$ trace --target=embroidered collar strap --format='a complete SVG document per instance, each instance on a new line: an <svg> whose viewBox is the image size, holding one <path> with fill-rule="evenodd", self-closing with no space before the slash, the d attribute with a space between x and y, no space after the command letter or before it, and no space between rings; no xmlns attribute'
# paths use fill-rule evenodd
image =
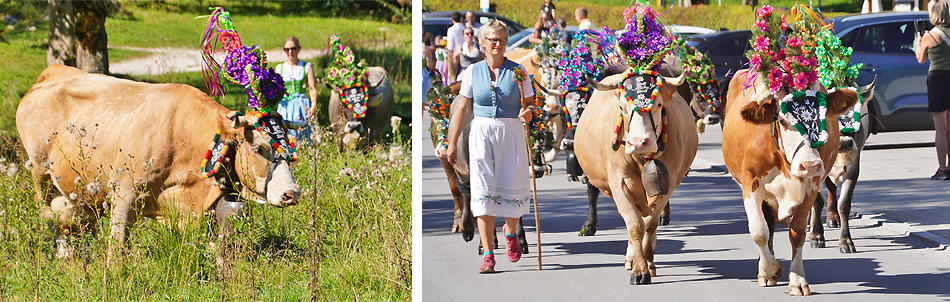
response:
<svg viewBox="0 0 950 302"><path fill-rule="evenodd" d="M221 131L219 128L216 133L210 146L200 167L201 175L206 178L209 178L220 170L223 161L230 147L230 142L220 141Z"/></svg>
<svg viewBox="0 0 950 302"><path fill-rule="evenodd" d="M365 117L369 99L368 88L362 82L357 82L350 85L342 86L337 86L337 92L341 101L345 107L349 109L355 119L361 119Z"/></svg>
<svg viewBox="0 0 950 302"><path fill-rule="evenodd" d="M811 148L818 148L826 144L829 137L825 117L827 110L826 95L812 89L806 91L799 91L786 95L780 102L780 115L785 120L809 141Z"/></svg>
<svg viewBox="0 0 950 302"><path fill-rule="evenodd" d="M720 101L719 83L715 79L711 79L707 81L702 81L696 84L696 89L699 94L701 100L706 102L710 104L715 112L718 113L719 109Z"/></svg>
<svg viewBox="0 0 950 302"><path fill-rule="evenodd" d="M590 88L586 87L577 87L577 88L570 90L562 92L561 98L561 107L564 114L565 121L566 125L568 131L574 131L575 126L572 120L568 104L568 99L576 97L578 99L572 102L581 103L581 102L586 103L586 99L590 99L591 93ZM581 97L585 99L585 101L580 101Z"/></svg>

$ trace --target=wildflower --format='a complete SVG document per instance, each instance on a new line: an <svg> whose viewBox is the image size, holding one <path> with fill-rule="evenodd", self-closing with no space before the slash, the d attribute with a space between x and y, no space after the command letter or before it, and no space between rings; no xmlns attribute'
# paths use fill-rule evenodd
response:
<svg viewBox="0 0 950 302"><path fill-rule="evenodd" d="M393 129L393 133L396 134L399 128L400 123L401 125L402 118L398 116L392 116L391 119L391 125Z"/></svg>

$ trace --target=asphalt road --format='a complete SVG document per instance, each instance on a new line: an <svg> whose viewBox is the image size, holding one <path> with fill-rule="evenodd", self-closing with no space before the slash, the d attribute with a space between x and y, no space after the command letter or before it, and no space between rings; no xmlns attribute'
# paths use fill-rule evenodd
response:
<svg viewBox="0 0 950 302"><path fill-rule="evenodd" d="M476 272L482 258L477 253L477 239L466 243L459 234L449 232L452 221L452 197L427 132L430 120L425 116L421 127L414 127L423 143L415 147L422 155L422 252L415 264L420 265L421 281L413 289L421 291L423 301L482 301L492 299L508 301L559 301L634 300L695 301L759 301L765 299L810 299L814 301L950 301L950 254L945 245L910 234L907 228L922 227L927 223L908 224L869 209L884 211L900 207L914 196L923 204L939 205L936 209L946 211L947 191L931 190L937 186L947 187L950 183L924 181L931 173L932 150L900 149L876 150L863 157L862 178L855 199L862 215L851 220L852 233L858 254L840 254L837 247L838 229L826 229L827 249L804 248L804 266L813 296L806 298L789 297L786 293L791 253L787 229L780 224L775 235L775 252L786 273L775 287L761 288L756 285L757 250L749 235L739 187L722 167L719 127L711 127L700 138L700 149L689 174L672 195L672 223L658 229L657 273L652 285L629 285L629 272L622 268L627 239L623 222L611 199L601 195L599 207L600 219L596 237L577 237L587 211L587 201L584 184L567 182L563 155L553 165L554 174L545 176L537 181L544 270L537 271L537 246L533 213L524 217L531 252L516 263L510 263L503 256L497 257L496 274L481 275ZM883 163L881 158L913 156L915 164ZM908 136L895 135L884 140L890 143ZM856 200L875 200L863 205Z"/></svg>

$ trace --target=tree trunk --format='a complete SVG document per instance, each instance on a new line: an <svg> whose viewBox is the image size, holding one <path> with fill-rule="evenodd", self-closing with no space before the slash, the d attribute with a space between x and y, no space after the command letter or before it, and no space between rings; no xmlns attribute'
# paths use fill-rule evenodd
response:
<svg viewBox="0 0 950 302"><path fill-rule="evenodd" d="M75 66L76 59L74 22L75 14L73 7L73 1L63 0L48 0L49 21L49 47L47 55L47 61L48 65L61 64L71 66Z"/></svg>
<svg viewBox="0 0 950 302"><path fill-rule="evenodd" d="M73 66L90 73L108 73L108 61L107 38L105 23L109 8L109 2L104 0L75 1L71 0L49 0L50 24L50 44L47 59L49 65L58 64Z"/></svg>
<svg viewBox="0 0 950 302"><path fill-rule="evenodd" d="M107 37L105 25L106 17L108 13L109 5L107 1L101 0L93 0L89 1L76 1L74 4L76 15L76 67L84 71L91 73L108 73L108 60Z"/></svg>

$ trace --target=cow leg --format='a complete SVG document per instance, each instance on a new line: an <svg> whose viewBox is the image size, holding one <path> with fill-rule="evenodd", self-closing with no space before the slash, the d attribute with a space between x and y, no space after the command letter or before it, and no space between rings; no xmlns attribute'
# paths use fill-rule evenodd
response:
<svg viewBox="0 0 950 302"><path fill-rule="evenodd" d="M579 236L593 236L596 232L596 228L598 224L597 203L600 194L600 190L596 187L587 182L587 192L589 200L589 207L588 214L581 231L579 232Z"/></svg>
<svg viewBox="0 0 950 302"><path fill-rule="evenodd" d="M824 205L824 200L819 191L812 208L810 212L811 216L809 220L810 232L810 246L813 248L825 248L825 241L823 226L821 220L821 215Z"/></svg>
<svg viewBox="0 0 950 302"><path fill-rule="evenodd" d="M806 219L794 219L797 217L807 217L808 213L812 208L812 204L817 196L817 191L805 196L803 204L796 209L789 226L789 238L792 248L792 258L789 275L789 295L796 296L807 295L811 294L809 286L805 277L802 256L804 242L805 240L805 227L807 223Z"/></svg>
<svg viewBox="0 0 950 302"><path fill-rule="evenodd" d="M860 154L857 159L854 163L854 167L848 173L841 186L842 189L837 206L838 213L840 214L840 223L841 233L839 239L839 251L842 253L857 253L850 232L850 224L849 219L851 212L851 204L854 190L859 173L860 161Z"/></svg>
<svg viewBox="0 0 950 302"><path fill-rule="evenodd" d="M114 263L115 257L123 255L128 238L129 232L129 228L134 222L136 218L132 205L135 200L134 188L128 187L126 188L120 188L117 192L113 193L112 200L111 221L111 228L110 235L112 239L108 249L108 258L107 263ZM131 186L131 180L125 180L120 183L127 183Z"/></svg>
<svg viewBox="0 0 950 302"><path fill-rule="evenodd" d="M625 259L625 269L631 270L630 283L632 285L652 284L649 267L644 257L643 244L645 237L646 226L643 217L637 209L635 205L636 200L633 196L640 196L635 193L628 192L622 178L616 177L617 179L610 182L611 191L614 192L614 198L618 211L624 220L627 228L629 239Z"/></svg>
<svg viewBox="0 0 950 302"><path fill-rule="evenodd" d="M475 218L472 213L471 208L471 192L470 183L457 180L457 184L462 195L462 199L461 206L462 206L461 217L462 221L460 227L462 236L464 241L467 242L471 241L474 237L475 229Z"/></svg>
<svg viewBox="0 0 950 302"><path fill-rule="evenodd" d="M782 274L782 265L774 256L772 249L772 234L774 233L775 215L770 212L776 211L764 203L764 188L757 185L758 181L754 179L744 181L742 187L744 199L743 203L748 217L748 226L751 236L759 251L758 269L757 278L759 286L763 287L776 285L778 279ZM767 211L770 215L765 215Z"/></svg>
<svg viewBox="0 0 950 302"><path fill-rule="evenodd" d="M519 244L522 249L522 254L528 254L529 250L528 249L528 244L526 238L526 233L523 226L523 216L518 221L516 229L516 234L518 238ZM497 248L497 238L495 244Z"/></svg>
<svg viewBox="0 0 950 302"><path fill-rule="evenodd" d="M661 216L660 215L659 225L665 226L669 224L670 222L670 205L671 204L667 203L663 210L663 212Z"/></svg>
<svg viewBox="0 0 950 302"><path fill-rule="evenodd" d="M453 233L459 233L460 231L462 220L462 208L464 208L464 198L459 188L457 177L453 166L450 165L446 159L439 157L440 163L445 171L451 192L453 197L455 214L451 231Z"/></svg>
<svg viewBox="0 0 950 302"><path fill-rule="evenodd" d="M662 221L661 213L663 210L658 209L645 218L646 229L645 230L645 236L643 242L643 250L646 261L649 268L650 274L653 278L657 276L655 262L654 262L657 243L657 235L656 231L660 222ZM653 203L664 202L668 204L670 195L659 195L653 198L659 199Z"/></svg>
<svg viewBox="0 0 950 302"><path fill-rule="evenodd" d="M825 180L825 185L828 190L827 207L827 214L826 223L829 228L835 228L839 227L840 216L838 210L837 201L840 197L836 195L838 188L838 186L831 180L827 178Z"/></svg>

